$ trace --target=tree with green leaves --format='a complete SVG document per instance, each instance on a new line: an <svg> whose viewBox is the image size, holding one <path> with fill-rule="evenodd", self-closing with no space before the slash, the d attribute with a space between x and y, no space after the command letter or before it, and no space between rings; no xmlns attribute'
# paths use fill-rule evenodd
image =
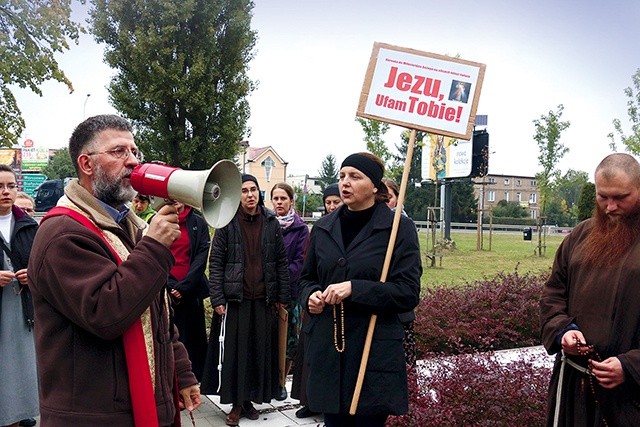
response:
<svg viewBox="0 0 640 427"><path fill-rule="evenodd" d="M550 198L547 204L546 217L546 224L552 224L563 227L572 226L576 225L576 220L574 217L565 200L554 194L554 197Z"/></svg>
<svg viewBox="0 0 640 427"><path fill-rule="evenodd" d="M416 141L410 167L404 202L404 209L408 216L415 220L423 221L427 219L427 207L434 207L435 195L435 187L434 183L421 185L421 171L422 145L420 141L424 140L425 132L418 131L416 134ZM401 142L395 145L399 155L395 156L395 161L404 165L410 138L410 130L405 130L400 134ZM402 180L403 168L396 168L387 173L399 186Z"/></svg>
<svg viewBox="0 0 640 427"><path fill-rule="evenodd" d="M248 64L252 57L257 34L250 28L253 5L251 0L188 0L177 2L170 0L95 0L91 13L92 31L97 41L106 45L105 62L117 71L108 88L111 102L135 126L137 142L148 158L164 161L172 165L192 169L205 169L221 158L232 158L238 151L239 143L248 132L247 121L250 114L247 97L254 88L254 84L247 75Z"/></svg>
<svg viewBox="0 0 640 427"><path fill-rule="evenodd" d="M555 192L561 199L565 201L569 209L572 209L574 205L578 202L582 189L587 182L589 182L589 176L587 172L569 169L566 173L558 178L555 188Z"/></svg>
<svg viewBox="0 0 640 427"><path fill-rule="evenodd" d="M364 140L366 144L366 150L380 158L385 166L386 168L388 163L392 158L392 155L390 151L387 147L383 137L388 131L390 127L388 123L371 119L359 118L355 118L361 126L365 134Z"/></svg>
<svg viewBox="0 0 640 427"><path fill-rule="evenodd" d="M48 166L43 167L41 172L49 178L47 179L62 179L68 177L76 177L76 172L71 160L68 149L66 147L59 150L52 156L47 165Z"/></svg>
<svg viewBox="0 0 640 427"><path fill-rule="evenodd" d="M338 176L339 172L335 156L333 154L329 154L323 159L319 173L318 179L320 186L323 191L329 185L338 182Z"/></svg>
<svg viewBox="0 0 640 427"><path fill-rule="evenodd" d="M523 218L528 217L528 213L526 209L518 202L509 202L505 200L501 200L493 207L492 212L494 217L503 218Z"/></svg>
<svg viewBox="0 0 640 427"><path fill-rule="evenodd" d="M542 167L542 172L535 175L540 189L540 197L541 215L544 216L546 212L546 206L552 194L554 184L560 173L557 167L558 163L569 150L569 148L560 143L561 133L570 126L570 122L561 120L564 108L561 103L555 112L550 110L547 115L543 115L538 119L533 120L535 128L534 140L537 142L540 153L538 157L539 163Z"/></svg>
<svg viewBox="0 0 640 427"><path fill-rule="evenodd" d="M582 221L591 217L594 211L596 204L596 188L594 183L588 182L582 187L579 199L577 205L578 217L578 221Z"/></svg>
<svg viewBox="0 0 640 427"><path fill-rule="evenodd" d="M324 208L321 194L313 194L307 193L305 198L303 195L303 189L299 187L295 187L294 190L295 209L300 216L302 216L303 212L305 217L311 217L313 211L323 211Z"/></svg>
<svg viewBox="0 0 640 427"><path fill-rule="evenodd" d="M422 182L421 162L422 164L423 140L427 134L421 131L417 131L416 134L414 150L410 165L408 181L409 184L418 184ZM401 140L400 144L396 144L396 150L398 151L399 155L394 156L394 162L404 165L411 132L410 130L403 130L400 136ZM403 171L403 167L391 170L386 173L399 184L401 180Z"/></svg>
<svg viewBox="0 0 640 427"><path fill-rule="evenodd" d="M459 180L455 180L451 182L451 222L472 222L476 220L477 216L477 206L478 202L476 197L475 197L473 185L471 179L463 179Z"/></svg>
<svg viewBox="0 0 640 427"><path fill-rule="evenodd" d="M69 49L69 40L77 43L79 35L82 30L81 26L70 19L72 0L13 0L3 2L0 6L0 89L0 145L10 147L16 144L25 127L25 123L10 85L27 88L42 97L39 85L48 80L55 80L64 84L73 92L72 84L59 67L54 55Z"/></svg>
<svg viewBox="0 0 640 427"><path fill-rule="evenodd" d="M554 186L552 200L557 200L557 205L555 209L558 214L554 220L549 220L554 223L563 224L570 226L577 224L578 220L578 209L577 205L582 189L585 184L589 182L589 177L587 172L569 169L566 173L558 178ZM547 217L551 216L547 211Z"/></svg>
<svg viewBox="0 0 640 427"><path fill-rule="evenodd" d="M628 114L631 127L631 132L628 136L623 130L621 121L618 119L614 119L613 122L615 133L625 147L627 151L635 155L640 155L640 68L632 77L632 83L633 87L627 87L624 91L627 98ZM613 151L617 151L617 145L613 131L608 136L611 141L610 146Z"/></svg>

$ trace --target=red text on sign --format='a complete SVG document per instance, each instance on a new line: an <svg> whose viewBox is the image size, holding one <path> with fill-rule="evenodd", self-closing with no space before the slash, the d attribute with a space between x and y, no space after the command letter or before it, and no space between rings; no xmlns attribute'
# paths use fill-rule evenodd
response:
<svg viewBox="0 0 640 427"><path fill-rule="evenodd" d="M442 101L444 95L439 93L441 82L441 80L429 78L417 74L413 75L409 73L403 72L398 73L398 67L392 66L389 73L388 80L384 85L385 87L390 88L395 87L401 91L409 91L416 94L437 98Z"/></svg>
<svg viewBox="0 0 640 427"><path fill-rule="evenodd" d="M447 121L451 121L460 122L461 116L464 108L460 106L456 108L447 106L445 102L438 104L432 100L428 102L420 101L418 97L409 96L409 102L394 99L382 94L377 94L375 101L376 105L384 108L411 113Z"/></svg>

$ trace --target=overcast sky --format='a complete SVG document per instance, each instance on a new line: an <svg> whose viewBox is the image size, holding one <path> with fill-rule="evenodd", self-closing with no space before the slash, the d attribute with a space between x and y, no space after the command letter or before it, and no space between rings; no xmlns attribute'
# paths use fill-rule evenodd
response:
<svg viewBox="0 0 640 427"><path fill-rule="evenodd" d="M463 59L487 64L477 113L488 115L488 131L490 135L490 173L530 175L540 171L532 121L561 104L565 107L563 119L572 123L559 141L571 149L559 166L564 173L569 168L587 171L590 176L600 160L609 153L607 134L613 130L612 119L620 118L628 132L629 124L624 89L632 84L631 77L640 66L640 1L544 0L528 2L488 0L434 1L327 0L323 1L256 0L252 27L259 33L255 58L250 65L250 77L258 82L257 90L250 97L251 114L249 143L254 147L272 146L289 164L288 173L317 175L322 159L332 153L339 162L348 154L365 149L362 130L354 118L372 47L376 41L438 54L459 55ZM112 72L102 61L103 49L86 34L77 45L58 59L76 89L72 94L60 83L45 83L42 98L20 90L17 99L28 124L22 139L32 138L36 145L56 148L65 146L74 127L85 117L116 111L109 105L106 87ZM393 127L385 138L392 149L400 140L401 128Z"/></svg>

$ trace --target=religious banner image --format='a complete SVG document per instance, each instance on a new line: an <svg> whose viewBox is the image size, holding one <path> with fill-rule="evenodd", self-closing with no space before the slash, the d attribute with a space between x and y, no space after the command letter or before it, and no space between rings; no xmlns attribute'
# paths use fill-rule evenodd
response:
<svg viewBox="0 0 640 427"><path fill-rule="evenodd" d="M358 116L395 124L404 127L441 135L468 140L472 137L473 125L486 65L460 59L375 42L365 79L357 112Z"/></svg>
<svg viewBox="0 0 640 427"><path fill-rule="evenodd" d="M433 181L440 180L447 178L459 178L470 176L472 165L472 142L468 140L455 139L436 134L428 134L423 141L422 170L422 180L429 180Z"/></svg>

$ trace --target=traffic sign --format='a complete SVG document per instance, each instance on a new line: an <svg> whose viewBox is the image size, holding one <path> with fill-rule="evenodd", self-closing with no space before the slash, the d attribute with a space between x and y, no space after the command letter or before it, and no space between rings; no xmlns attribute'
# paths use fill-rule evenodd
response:
<svg viewBox="0 0 640 427"><path fill-rule="evenodd" d="M35 173L33 174L22 173L24 174L18 174L18 187L24 192L28 194L33 197L36 188L43 182L47 179L47 175Z"/></svg>

